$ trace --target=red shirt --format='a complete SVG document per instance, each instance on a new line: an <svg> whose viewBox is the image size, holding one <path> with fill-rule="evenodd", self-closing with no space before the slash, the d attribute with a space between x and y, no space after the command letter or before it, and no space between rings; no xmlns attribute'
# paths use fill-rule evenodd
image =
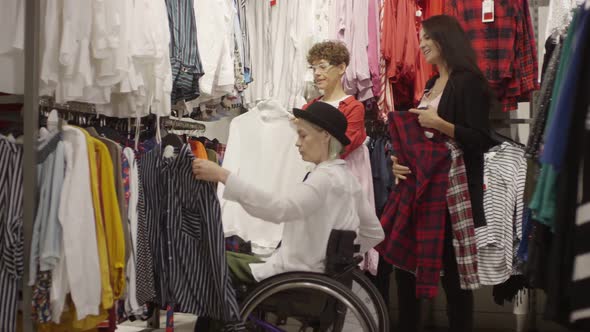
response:
<svg viewBox="0 0 590 332"><path fill-rule="evenodd" d="M345 147L344 152L341 157L345 159L350 153L363 144L367 136L365 126L365 109L363 104L357 100L354 96L350 96L339 103L338 109L344 114L348 122L348 125L346 135L352 143ZM304 110L313 103L320 100L323 96L313 100L302 107Z"/></svg>
<svg viewBox="0 0 590 332"><path fill-rule="evenodd" d="M494 22L484 23L481 16L482 0L451 0L445 7L446 14L454 16L460 21L477 54L479 66L502 103L504 111L517 109L517 101L528 101L532 91L540 89L537 81L538 69L537 53L533 28L529 11L528 0L495 0L495 17Z"/></svg>
<svg viewBox="0 0 590 332"><path fill-rule="evenodd" d="M389 125L392 147L401 165L405 165L412 170L412 174L407 175L407 179L399 182L392 190L380 221L385 233L385 240L375 248L387 262L399 268L416 274L416 298L432 298L436 296L442 267L443 246L445 233L445 223L447 211L447 193L451 163L451 157L442 135L438 133L431 139L427 138L414 113L402 111L389 113Z"/></svg>

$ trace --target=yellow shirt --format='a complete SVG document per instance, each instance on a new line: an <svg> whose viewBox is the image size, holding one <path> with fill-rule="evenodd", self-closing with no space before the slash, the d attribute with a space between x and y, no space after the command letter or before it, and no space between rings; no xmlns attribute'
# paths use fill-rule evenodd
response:
<svg viewBox="0 0 590 332"><path fill-rule="evenodd" d="M99 179L100 177L100 187L102 195L102 210L104 218L104 226L108 255L110 275L110 282L115 299L120 299L124 292L126 283L125 268L125 240L119 205L118 197L116 191L114 173L112 161L108 148L105 144L96 139L95 144L100 162Z"/></svg>
<svg viewBox="0 0 590 332"><path fill-rule="evenodd" d="M102 308L108 310L113 306L114 300L113 293L110 281L109 263L109 259L107 247L107 240L105 232L104 217L101 202L101 188L100 183L99 164L102 169L101 158L98 152L98 144L102 144L100 141L90 136L83 128L82 130L85 135L89 153L90 176L91 180L91 187L96 223L96 229L100 268L101 273L102 295Z"/></svg>

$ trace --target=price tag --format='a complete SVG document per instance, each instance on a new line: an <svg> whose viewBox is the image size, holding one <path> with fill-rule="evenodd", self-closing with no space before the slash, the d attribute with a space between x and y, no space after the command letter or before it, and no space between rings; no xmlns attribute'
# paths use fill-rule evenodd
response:
<svg viewBox="0 0 590 332"><path fill-rule="evenodd" d="M277 0L270 0L270 3L271 7L276 5L277 4Z"/></svg>
<svg viewBox="0 0 590 332"><path fill-rule="evenodd" d="M486 23L493 22L494 22L495 18L494 13L494 0L484 0L482 4L482 22Z"/></svg>

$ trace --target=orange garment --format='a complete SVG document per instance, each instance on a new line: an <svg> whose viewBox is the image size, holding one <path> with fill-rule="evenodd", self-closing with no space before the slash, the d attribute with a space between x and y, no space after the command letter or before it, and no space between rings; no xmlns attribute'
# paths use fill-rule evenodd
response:
<svg viewBox="0 0 590 332"><path fill-rule="evenodd" d="M382 54L387 63L386 74L388 79L393 85L394 98L396 105L414 105L414 87L417 69L419 65L419 47L418 32L416 26L416 13L419 8L416 4L414 0L386 0L384 6L383 30L381 36Z"/></svg>
<svg viewBox="0 0 590 332"><path fill-rule="evenodd" d="M191 140L190 142L191 150L196 158L201 159L208 160L208 157L207 152L204 146L200 141L196 140Z"/></svg>
<svg viewBox="0 0 590 332"><path fill-rule="evenodd" d="M432 17L432 16L441 15L444 13L445 1L441 0L427 0L429 1L425 1L424 16L425 19ZM449 3L452 1L447 1L445 2Z"/></svg>

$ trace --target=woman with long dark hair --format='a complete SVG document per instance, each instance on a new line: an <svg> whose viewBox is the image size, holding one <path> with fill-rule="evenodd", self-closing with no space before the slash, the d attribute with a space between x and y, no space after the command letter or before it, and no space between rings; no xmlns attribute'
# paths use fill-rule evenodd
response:
<svg viewBox="0 0 590 332"><path fill-rule="evenodd" d="M409 110L416 114L422 127L439 131L456 141L462 150L466 168L475 227L485 225L483 205L483 178L484 152L489 148L489 113L493 103L494 97L484 75L477 65L476 54L459 22L453 17L443 15L431 17L423 22L420 34L420 49L427 62L436 66L439 74L427 82L424 94L418 109ZM473 331L473 291L461 289L457 264L452 242L452 233L450 221L446 217L443 256L443 268L442 285L446 294L450 331L457 332ZM400 314L401 331L420 331L420 300L416 299L416 280L414 275L396 268ZM393 157L393 172L397 182L405 180L410 171L408 167L399 164L397 158Z"/></svg>

